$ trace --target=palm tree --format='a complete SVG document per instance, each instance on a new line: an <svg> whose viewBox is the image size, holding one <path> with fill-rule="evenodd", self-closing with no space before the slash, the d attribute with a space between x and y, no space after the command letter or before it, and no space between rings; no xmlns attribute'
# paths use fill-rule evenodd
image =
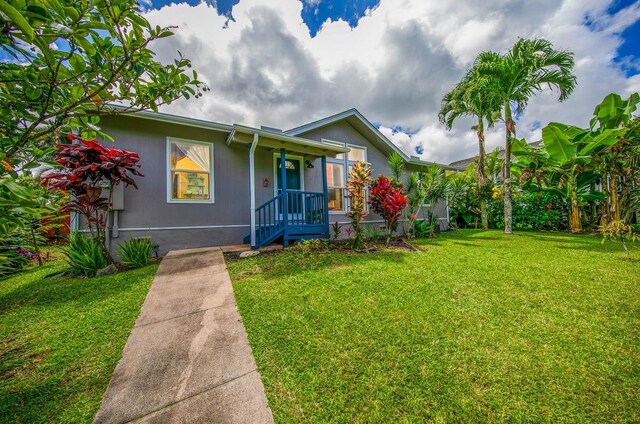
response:
<svg viewBox="0 0 640 424"><path fill-rule="evenodd" d="M559 101L563 101L571 94L576 84L576 78L572 73L574 65L574 56L572 52L554 49L552 43L544 39L519 39L509 51L503 55L493 52L483 52L476 59L474 66L479 74L491 80L490 87L494 90L493 94L502 104L502 119L505 125L505 152L503 168L503 181L505 194L504 209L505 228L504 233L512 234L512 211L510 170L511 154L511 142L516 134L516 126L513 117L513 106L517 113L522 113L525 109L530 98L546 86L559 90Z"/></svg>
<svg viewBox="0 0 640 424"><path fill-rule="evenodd" d="M490 85L496 83L495 79L479 74L476 67L472 67L458 84L443 97L439 114L440 122L446 125L447 129L451 129L455 120L463 116L472 116L478 121L472 128L476 133L478 138L479 154L476 163L476 171L480 193L488 182L485 171L485 120L488 128L492 128L495 121L496 114L500 112L501 104L493 94L497 91ZM482 229L488 230L487 200L482 196L480 202Z"/></svg>

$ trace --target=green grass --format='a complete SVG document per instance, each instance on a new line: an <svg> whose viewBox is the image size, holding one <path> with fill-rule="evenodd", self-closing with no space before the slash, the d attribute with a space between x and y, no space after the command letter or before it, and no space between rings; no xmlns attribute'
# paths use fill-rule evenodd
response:
<svg viewBox="0 0 640 424"><path fill-rule="evenodd" d="M229 263L235 294L276 421L395 422L640 422L640 261L626 261L620 244L601 244L598 237L548 233L520 233L509 237L497 232L460 231L443 235L434 240L419 242L421 252L387 251L371 254L281 252ZM631 246L635 257L640 258L640 245Z"/></svg>
<svg viewBox="0 0 640 424"><path fill-rule="evenodd" d="M45 278L46 275L64 269L62 261L50 262L43 268L32 268L0 281L0 422L16 423L63 422L91 422L100 405L101 400L151 283L157 267L153 265L137 270L92 279L60 278Z"/></svg>

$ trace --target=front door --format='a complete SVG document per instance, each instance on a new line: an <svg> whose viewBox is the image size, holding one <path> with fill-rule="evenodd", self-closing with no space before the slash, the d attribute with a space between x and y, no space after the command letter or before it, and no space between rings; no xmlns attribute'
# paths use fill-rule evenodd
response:
<svg viewBox="0 0 640 424"><path fill-rule="evenodd" d="M285 165L286 183L286 187L288 191L302 191L302 161L300 158L286 157ZM301 214L303 205L292 196L288 196L289 200L287 204L288 214ZM278 195L282 190L281 171L281 162L279 157L276 157L276 171L275 175L277 191Z"/></svg>

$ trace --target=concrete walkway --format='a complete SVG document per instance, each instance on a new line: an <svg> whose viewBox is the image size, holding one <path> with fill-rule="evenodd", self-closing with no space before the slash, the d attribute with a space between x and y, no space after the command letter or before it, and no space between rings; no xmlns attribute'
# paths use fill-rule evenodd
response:
<svg viewBox="0 0 640 424"><path fill-rule="evenodd" d="M116 368L94 421L96 423L120 423L129 422L154 423L272 423L273 419L239 313L236 307L231 284L220 248L205 248L170 252L162 261L135 325L124 348L123 356Z"/></svg>

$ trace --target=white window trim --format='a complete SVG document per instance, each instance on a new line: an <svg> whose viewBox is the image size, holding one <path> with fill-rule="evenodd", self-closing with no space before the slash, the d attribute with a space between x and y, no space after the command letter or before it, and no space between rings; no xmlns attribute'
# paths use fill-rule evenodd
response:
<svg viewBox="0 0 640 424"><path fill-rule="evenodd" d="M343 164L344 168L344 177L343 186L339 187L337 186L327 188L339 188L343 190L344 196L347 192L347 185L350 166L356 163L358 161L349 160L349 154L347 151L344 155L344 159L339 159L327 157L327 163ZM368 147L360 145L342 142L322 138L321 142L347 148L352 147L364 150L365 162L368 162ZM330 210L328 214L345 214L348 210L348 206L347 204L348 200L345 196L343 200L344 210ZM369 210L369 206L367 202L367 213Z"/></svg>
<svg viewBox="0 0 640 424"><path fill-rule="evenodd" d="M295 159L300 161L300 169L301 187L300 191L304 191L305 184L304 183L304 177L305 161L303 156L290 154L285 154L285 160L289 158ZM274 153L273 160L273 177L274 197L277 196L277 192L278 190L277 186L278 170L278 164L281 154L279 153Z"/></svg>
<svg viewBox="0 0 640 424"><path fill-rule="evenodd" d="M214 143L175 137L166 137L166 176L167 188L166 192L167 196L167 203L174 204L215 204L214 191L215 193L214 186L215 181L214 174ZM172 199L171 158L171 141L205 145L209 147L210 157L209 182L209 199Z"/></svg>

